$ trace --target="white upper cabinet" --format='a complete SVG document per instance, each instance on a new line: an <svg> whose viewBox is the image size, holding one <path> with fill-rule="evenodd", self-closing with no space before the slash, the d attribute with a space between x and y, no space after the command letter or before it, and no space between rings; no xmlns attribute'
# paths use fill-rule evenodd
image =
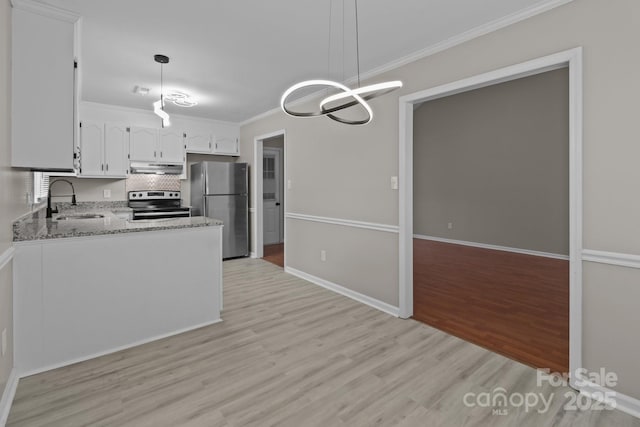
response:
<svg viewBox="0 0 640 427"><path fill-rule="evenodd" d="M80 166L79 177L126 177L128 170L129 133L126 125L88 121L83 121L80 126Z"/></svg>
<svg viewBox="0 0 640 427"><path fill-rule="evenodd" d="M129 129L125 124L107 123L105 126L104 151L105 171L105 176L114 177L118 176L123 177L127 176L128 170L129 140Z"/></svg>
<svg viewBox="0 0 640 427"><path fill-rule="evenodd" d="M94 176L103 175L104 171L104 163L103 159L104 145L104 124L90 121L85 121L80 124L80 147L79 151L80 159L80 163L79 176Z"/></svg>
<svg viewBox="0 0 640 427"><path fill-rule="evenodd" d="M216 137L213 144L213 148L212 153L215 154L226 155L239 156L239 141L237 137L220 136L222 137Z"/></svg>
<svg viewBox="0 0 640 427"><path fill-rule="evenodd" d="M11 128L12 154L11 165L17 167L51 170L73 170L76 122L76 59L75 48L76 26L80 16L37 2L28 0L12 0L12 117Z"/></svg>
<svg viewBox="0 0 640 427"><path fill-rule="evenodd" d="M158 146L158 130L149 128L131 127L130 134L130 159L133 161L156 162L159 158L157 144Z"/></svg>
<svg viewBox="0 0 640 427"><path fill-rule="evenodd" d="M185 155L184 148L183 132L168 128L159 130L159 143L158 145L160 158L158 160L162 162L173 163L182 163Z"/></svg>
<svg viewBox="0 0 640 427"><path fill-rule="evenodd" d="M186 149L187 153L194 153L211 154L211 134L197 133L187 132L184 134Z"/></svg>
<svg viewBox="0 0 640 427"><path fill-rule="evenodd" d="M169 128L165 129L157 129L136 127L131 127L130 134L130 157L131 161L158 163L183 163L184 159L184 147L183 132Z"/></svg>

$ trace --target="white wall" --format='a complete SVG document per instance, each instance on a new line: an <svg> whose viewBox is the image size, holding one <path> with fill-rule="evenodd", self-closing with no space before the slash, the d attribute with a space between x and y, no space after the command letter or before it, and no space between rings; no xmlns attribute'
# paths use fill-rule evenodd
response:
<svg viewBox="0 0 640 427"><path fill-rule="evenodd" d="M241 127L241 148L244 160L252 162L253 137L282 129L287 131L287 174L294 187L287 192L289 212L398 225L398 193L389 188L390 175L398 175L398 96L408 94L579 46L584 48L584 248L640 256L640 201L638 194L640 146L637 142L638 100L640 96L640 80L637 75L640 64L640 56L636 54L639 31L640 2L633 0L606 2L599 0L574 0L573 2L377 76L371 82L399 79L404 81L403 89L370 102L375 113L374 122L364 127L340 125L325 118L293 120L279 111ZM391 304L397 305L398 283L398 253L397 234L382 237L383 231L363 230L356 235L352 227L340 226L344 233L331 232L338 226L288 219L288 229L305 239L289 234L286 248L289 265ZM618 391L640 399L640 380L637 362L640 358L640 343L628 326L640 323L640 313L629 301L637 301L637 288L640 284L640 270L606 265L606 274L598 273L604 266L585 262L585 278L583 341L585 367L594 371L602 367L619 375ZM327 235L333 236L341 258L340 272L334 273L334 266L321 261L318 253L302 256L298 254L322 243ZM329 249L327 259L334 257Z"/></svg>
<svg viewBox="0 0 640 427"><path fill-rule="evenodd" d="M10 117L11 93L10 89L11 57L11 9L9 0L0 0L0 258L12 246L12 223L16 218L29 211L31 207L27 202L26 193L31 190L30 173L11 168ZM0 356L0 396L1 396L13 365L13 332L12 315L13 309L12 296L13 292L12 275L12 263L8 262L0 271L0 332L6 328L8 332L8 348L4 357Z"/></svg>

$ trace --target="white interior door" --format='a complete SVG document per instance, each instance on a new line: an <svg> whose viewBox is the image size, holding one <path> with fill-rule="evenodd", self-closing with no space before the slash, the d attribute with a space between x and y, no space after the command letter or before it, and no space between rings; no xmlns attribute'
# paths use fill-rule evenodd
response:
<svg viewBox="0 0 640 427"><path fill-rule="evenodd" d="M264 148L263 155L263 245L281 243L281 225L282 207L280 190L282 177L280 172L281 156L281 149Z"/></svg>

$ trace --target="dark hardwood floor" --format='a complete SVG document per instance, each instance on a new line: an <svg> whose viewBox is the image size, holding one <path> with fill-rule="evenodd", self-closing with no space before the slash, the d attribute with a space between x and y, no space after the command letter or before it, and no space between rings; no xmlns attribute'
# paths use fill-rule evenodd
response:
<svg viewBox="0 0 640 427"><path fill-rule="evenodd" d="M284 268L284 243L278 243L280 244L264 245L264 253L263 258L264 260Z"/></svg>
<svg viewBox="0 0 640 427"><path fill-rule="evenodd" d="M553 372L568 372L569 326L569 261L423 240L414 238L414 318L456 336L536 368L548 368Z"/></svg>

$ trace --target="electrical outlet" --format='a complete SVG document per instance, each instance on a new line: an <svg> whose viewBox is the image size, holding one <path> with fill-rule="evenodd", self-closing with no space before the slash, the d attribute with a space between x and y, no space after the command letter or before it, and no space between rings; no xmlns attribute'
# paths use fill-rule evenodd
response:
<svg viewBox="0 0 640 427"><path fill-rule="evenodd" d="M109 189L104 189L103 192L103 198L111 198L111 190Z"/></svg>
<svg viewBox="0 0 640 427"><path fill-rule="evenodd" d="M450 230L454 229L453 228L453 224L454 223L450 222L447 224L447 228Z"/></svg>
<svg viewBox="0 0 640 427"><path fill-rule="evenodd" d="M326 260L326 252L325 250L321 250L320 253L320 257L321 261L325 262Z"/></svg>
<svg viewBox="0 0 640 427"><path fill-rule="evenodd" d="M392 176L391 179L391 189L394 190L398 190L398 176Z"/></svg>
<svg viewBox="0 0 640 427"><path fill-rule="evenodd" d="M7 330L6 328L2 330L1 347L1 355L4 356L6 352L7 346Z"/></svg>

